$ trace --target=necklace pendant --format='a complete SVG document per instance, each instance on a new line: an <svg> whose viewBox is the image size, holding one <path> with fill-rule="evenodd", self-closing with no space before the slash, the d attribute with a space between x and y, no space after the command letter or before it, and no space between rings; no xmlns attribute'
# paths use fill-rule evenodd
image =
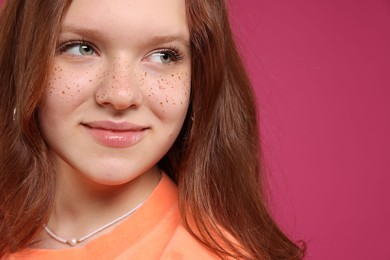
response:
<svg viewBox="0 0 390 260"><path fill-rule="evenodd" d="M74 246L78 244L78 240L74 238L66 241L69 245L73 247Z"/></svg>

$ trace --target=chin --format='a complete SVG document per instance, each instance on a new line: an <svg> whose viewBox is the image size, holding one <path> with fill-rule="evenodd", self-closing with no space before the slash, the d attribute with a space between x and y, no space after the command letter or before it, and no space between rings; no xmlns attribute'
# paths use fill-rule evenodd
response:
<svg viewBox="0 0 390 260"><path fill-rule="evenodd" d="M130 172L121 172L123 173L113 170L112 170L108 173L102 173L100 174L95 172L92 176L88 176L89 180L90 179L98 185L113 186L123 185L128 183L140 176L142 174L134 174Z"/></svg>

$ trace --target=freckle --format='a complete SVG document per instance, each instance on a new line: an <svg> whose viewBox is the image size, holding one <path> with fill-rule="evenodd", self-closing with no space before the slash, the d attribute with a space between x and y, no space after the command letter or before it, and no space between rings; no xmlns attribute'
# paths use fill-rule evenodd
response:
<svg viewBox="0 0 390 260"><path fill-rule="evenodd" d="M171 77L174 77L174 74L171 74Z"/></svg>
<svg viewBox="0 0 390 260"><path fill-rule="evenodd" d="M65 91L62 91L62 94L65 94Z"/></svg>
<svg viewBox="0 0 390 260"><path fill-rule="evenodd" d="M80 92L80 90L77 91Z"/></svg>
<svg viewBox="0 0 390 260"><path fill-rule="evenodd" d="M89 82L92 82L94 80L90 79Z"/></svg>
<svg viewBox="0 0 390 260"><path fill-rule="evenodd" d="M147 72L144 73L145 77L147 76Z"/></svg>
<svg viewBox="0 0 390 260"><path fill-rule="evenodd" d="M114 79L115 79L115 76L111 77Z"/></svg>

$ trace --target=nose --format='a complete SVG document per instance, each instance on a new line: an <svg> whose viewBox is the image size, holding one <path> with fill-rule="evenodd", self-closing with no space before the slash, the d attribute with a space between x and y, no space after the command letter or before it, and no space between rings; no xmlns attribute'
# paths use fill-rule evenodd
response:
<svg viewBox="0 0 390 260"><path fill-rule="evenodd" d="M142 92L139 85L139 81L136 80L136 77L134 72L129 64L124 62L120 63L116 62L108 68L104 74L104 79L100 84L95 93L95 98L97 103L105 107L109 107L119 111L137 107L142 103Z"/></svg>

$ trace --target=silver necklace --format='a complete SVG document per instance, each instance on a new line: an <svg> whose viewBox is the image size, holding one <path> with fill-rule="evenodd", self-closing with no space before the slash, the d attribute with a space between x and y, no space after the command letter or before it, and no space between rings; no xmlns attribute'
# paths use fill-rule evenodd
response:
<svg viewBox="0 0 390 260"><path fill-rule="evenodd" d="M133 213L140 207L141 207L143 203L141 203L134 208L127 212L123 215L108 223L83 237L78 239L74 238L67 240L60 237L50 230L47 225L44 225L44 228L47 233L54 239L59 242L72 246L72 247L86 240L100 232L108 228L113 225L129 216Z"/></svg>

